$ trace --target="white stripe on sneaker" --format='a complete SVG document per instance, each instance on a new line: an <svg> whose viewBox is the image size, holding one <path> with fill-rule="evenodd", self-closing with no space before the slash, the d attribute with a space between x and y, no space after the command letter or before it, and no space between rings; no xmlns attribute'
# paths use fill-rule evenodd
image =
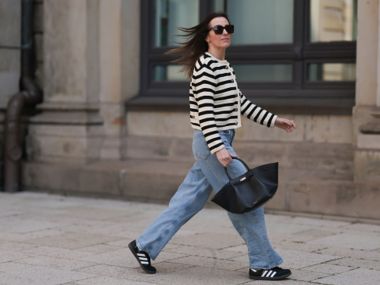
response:
<svg viewBox="0 0 380 285"><path fill-rule="evenodd" d="M149 264L149 262L144 261L140 261L141 264Z"/></svg>
<svg viewBox="0 0 380 285"><path fill-rule="evenodd" d="M146 255L142 253L137 253L138 256L142 256L145 257Z"/></svg>
<svg viewBox="0 0 380 285"><path fill-rule="evenodd" d="M268 271L266 269L261 276L261 277L265 277L265 276Z"/></svg>
<svg viewBox="0 0 380 285"><path fill-rule="evenodd" d="M139 257L138 256L139 260L148 261L148 258L144 257Z"/></svg>
<svg viewBox="0 0 380 285"><path fill-rule="evenodd" d="M274 271L271 275L270 277L273 278L276 274L278 272Z"/></svg>

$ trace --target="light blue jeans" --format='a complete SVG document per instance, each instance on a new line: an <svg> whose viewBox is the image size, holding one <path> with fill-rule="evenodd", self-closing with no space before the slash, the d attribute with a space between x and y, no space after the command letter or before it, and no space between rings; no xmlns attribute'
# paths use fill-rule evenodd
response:
<svg viewBox="0 0 380 285"><path fill-rule="evenodd" d="M219 191L228 180L223 167L219 162L215 155L211 154L201 131L194 131L193 138L193 153L196 161L186 176L184 180L170 201L168 208L164 210L152 224L148 227L136 241L138 248L147 252L153 260L157 257L160 252L179 229L183 225L193 216L204 207L212 190ZM276 266L282 263L282 259L272 247L268 239L264 215L264 209L261 207L252 211L241 214L227 213L233 225L245 242L248 248L249 260L249 267L268 269ZM237 156L232 146L235 130L228 130L219 132L226 148L231 154ZM228 170L231 176L237 176L245 172L244 166L238 160L234 160L228 165Z"/></svg>

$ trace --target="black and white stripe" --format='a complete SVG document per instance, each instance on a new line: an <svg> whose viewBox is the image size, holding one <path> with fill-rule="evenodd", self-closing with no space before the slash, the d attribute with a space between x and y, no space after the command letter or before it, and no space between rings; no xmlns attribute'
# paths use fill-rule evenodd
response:
<svg viewBox="0 0 380 285"><path fill-rule="evenodd" d="M272 278L276 275L277 272L273 270L264 270L264 271L261 276L261 277Z"/></svg>
<svg viewBox="0 0 380 285"><path fill-rule="evenodd" d="M142 253L138 253L136 254L138 259L139 263L144 265L148 265L150 264L150 260L148 256L146 255L148 254Z"/></svg>
<svg viewBox="0 0 380 285"><path fill-rule="evenodd" d="M218 60L209 53L205 52L197 61L194 68L189 92L190 114L190 121L193 128L202 131L204 135L209 148L212 154L225 147L217 131L222 130L235 129L241 127L241 114L257 123L264 125L268 127L273 127L277 116L252 103L242 94L238 88L234 71L226 60Z"/></svg>

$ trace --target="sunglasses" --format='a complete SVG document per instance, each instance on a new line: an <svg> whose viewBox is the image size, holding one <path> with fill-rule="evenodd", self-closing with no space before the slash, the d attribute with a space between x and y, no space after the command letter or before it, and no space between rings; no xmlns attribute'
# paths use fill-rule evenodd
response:
<svg viewBox="0 0 380 285"><path fill-rule="evenodd" d="M212 27L208 30L212 30L216 33L215 34L219 35L223 34L223 32L225 29L228 34L233 34L234 32L234 25L228 25L224 26L220 25L217 25Z"/></svg>

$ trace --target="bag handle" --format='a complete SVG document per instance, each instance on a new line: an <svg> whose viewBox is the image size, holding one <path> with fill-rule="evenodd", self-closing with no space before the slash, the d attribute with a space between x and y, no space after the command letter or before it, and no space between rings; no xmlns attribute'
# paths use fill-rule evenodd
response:
<svg viewBox="0 0 380 285"><path fill-rule="evenodd" d="M249 168L249 167L243 160L236 156L231 156L233 160L234 159L240 161L245 167L247 170L248 172ZM230 180L232 179L229 174L228 171L228 166L226 167L224 167L225 172L227 176L229 179Z"/></svg>

